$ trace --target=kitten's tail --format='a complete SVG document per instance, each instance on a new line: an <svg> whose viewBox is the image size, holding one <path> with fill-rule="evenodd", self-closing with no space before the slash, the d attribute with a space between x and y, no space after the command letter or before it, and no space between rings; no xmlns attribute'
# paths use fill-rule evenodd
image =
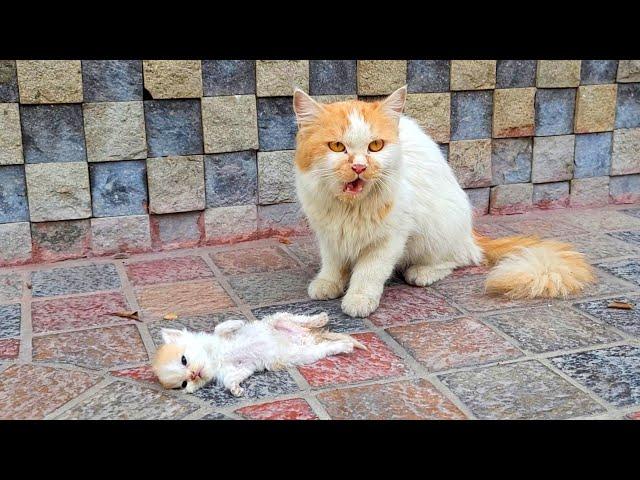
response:
<svg viewBox="0 0 640 480"><path fill-rule="evenodd" d="M492 239L483 236L473 231L475 241L483 251L487 264L494 266L490 271L485 284L486 293L503 294L509 298L516 299L543 297L566 297L571 294L580 292L587 284L594 281L593 269L585 260L584 255L574 250L570 244L549 240L541 240L536 237L517 236Z"/></svg>

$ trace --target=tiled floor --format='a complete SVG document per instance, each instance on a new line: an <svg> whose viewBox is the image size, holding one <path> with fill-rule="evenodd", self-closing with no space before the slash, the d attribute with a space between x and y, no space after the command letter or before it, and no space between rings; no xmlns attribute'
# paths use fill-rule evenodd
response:
<svg viewBox="0 0 640 480"><path fill-rule="evenodd" d="M465 268L427 288L410 287L395 278L387 286L379 309L367 319L350 318L340 311L340 301L311 301L305 290L320 261L311 237L290 238L291 244L268 240L216 247L185 250L0 269L0 418L97 419L560 419L571 418L640 419L640 207L630 206L591 210L564 210L478 219L478 229L489 234L533 234L573 241L597 268L599 283L580 296L564 300L510 301L483 294L484 268ZM351 333L370 349L327 358L308 366L255 374L243 384L246 395L237 399L213 383L192 395L160 388L149 366L163 326L211 331L218 322L235 318L255 319L278 310L306 313L328 311L331 330ZM627 299L638 306L632 310L614 310L607 307L611 299ZM138 311L140 322L113 315L117 311ZM176 320L162 320L167 312L179 315Z"/></svg>

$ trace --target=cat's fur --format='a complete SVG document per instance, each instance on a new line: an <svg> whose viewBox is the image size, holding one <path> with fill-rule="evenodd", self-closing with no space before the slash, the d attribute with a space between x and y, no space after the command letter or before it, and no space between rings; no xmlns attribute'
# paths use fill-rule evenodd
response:
<svg viewBox="0 0 640 480"><path fill-rule="evenodd" d="M194 333L186 330L162 329L161 333L165 344L158 348L151 367L163 386L170 389L183 389L188 393L194 392L215 378L217 383L222 385L235 396L240 396L245 392L239 384L254 373L263 370L279 370L290 366L308 364L330 355L352 352L354 348L367 350L365 346L349 335L322 330L329 320L327 313L313 315L299 315L282 312L267 316L260 321L246 322L242 320L231 320L223 322L216 326L212 334L202 332ZM186 365L181 362L184 356Z"/></svg>
<svg viewBox="0 0 640 480"><path fill-rule="evenodd" d="M342 310L351 316L366 317L377 308L385 282L396 268L402 271L407 282L413 285L424 286L446 277L457 267L480 264L485 260L501 263L490 275L488 285L490 291L513 297L564 296L580 290L593 278L591 270L581 254L571 251L569 246L520 237L493 241L475 234L472 228L472 210L469 200L435 142L410 118L402 114L406 98L406 85L382 101L371 102L353 101L319 104L298 88L294 93L294 108L299 126L295 158L297 195L308 220L318 239L322 261L321 270L309 286L308 293L313 299L330 299L342 296L348 284L342 303ZM369 149L373 140L384 140L384 147L376 152ZM330 142L340 142L346 150L336 152L329 147Z"/></svg>

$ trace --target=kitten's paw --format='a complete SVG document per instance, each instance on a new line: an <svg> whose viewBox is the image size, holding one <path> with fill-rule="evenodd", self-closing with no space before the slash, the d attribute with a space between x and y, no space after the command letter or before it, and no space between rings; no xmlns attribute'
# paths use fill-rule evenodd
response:
<svg viewBox="0 0 640 480"><path fill-rule="evenodd" d="M197 385L193 383L189 383L185 389L183 390L187 393L193 393L199 389L201 385Z"/></svg>
<svg viewBox="0 0 640 480"><path fill-rule="evenodd" d="M332 281L320 278L315 278L309 285L308 290L308 294L312 299L319 300L335 299L342 295L344 290L342 285Z"/></svg>
<svg viewBox="0 0 640 480"><path fill-rule="evenodd" d="M344 298L341 305L343 313L353 317L367 317L374 311L375 311L379 304L380 296L376 297L364 294L356 293L347 293Z"/></svg>
<svg viewBox="0 0 640 480"><path fill-rule="evenodd" d="M239 386L233 386L235 387L231 387L230 390L231 394L235 396L235 397L239 397L243 396L244 392L244 388L243 388Z"/></svg>
<svg viewBox="0 0 640 480"><path fill-rule="evenodd" d="M405 270L404 275L405 280L408 284L416 286L427 286L447 276L452 272L452 268L442 268L420 265L413 265Z"/></svg>

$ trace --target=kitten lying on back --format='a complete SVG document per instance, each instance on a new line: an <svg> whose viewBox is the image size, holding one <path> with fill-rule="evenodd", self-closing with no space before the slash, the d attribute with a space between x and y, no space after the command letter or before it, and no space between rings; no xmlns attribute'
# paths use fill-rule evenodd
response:
<svg viewBox="0 0 640 480"><path fill-rule="evenodd" d="M158 349L153 362L153 370L163 387L171 389L183 389L191 394L214 378L235 396L241 396L245 390L239 384L255 372L266 370L278 370L294 365L308 364L330 355L353 352L354 347L366 350L366 347L349 335L322 330L329 320L327 313L308 316L281 312L267 316L260 321L248 322L241 320L231 320L220 323L214 330L213 334L188 332L187 330L163 329L161 333L165 344Z"/></svg>

